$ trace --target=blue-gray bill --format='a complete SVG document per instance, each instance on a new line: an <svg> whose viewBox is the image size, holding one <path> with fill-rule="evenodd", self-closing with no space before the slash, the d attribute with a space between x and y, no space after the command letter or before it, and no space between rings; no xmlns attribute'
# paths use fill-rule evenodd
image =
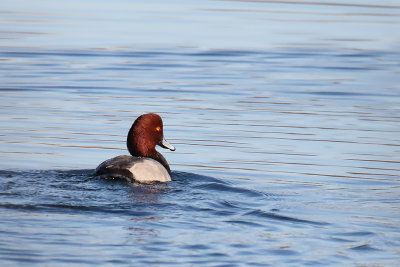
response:
<svg viewBox="0 0 400 267"><path fill-rule="evenodd" d="M169 149L172 151L174 151L177 149L173 146L168 142L167 142L165 138L164 137L159 145L164 148Z"/></svg>

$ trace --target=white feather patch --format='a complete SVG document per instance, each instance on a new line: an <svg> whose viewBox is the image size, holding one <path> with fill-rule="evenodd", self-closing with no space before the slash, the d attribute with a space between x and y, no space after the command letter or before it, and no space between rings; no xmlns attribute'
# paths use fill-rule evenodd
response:
<svg viewBox="0 0 400 267"><path fill-rule="evenodd" d="M135 180L144 183L155 182L153 181L166 182L171 181L170 175L169 175L167 170L158 162L152 159L146 158L143 159L137 162L131 167L130 166L129 170L133 175Z"/></svg>

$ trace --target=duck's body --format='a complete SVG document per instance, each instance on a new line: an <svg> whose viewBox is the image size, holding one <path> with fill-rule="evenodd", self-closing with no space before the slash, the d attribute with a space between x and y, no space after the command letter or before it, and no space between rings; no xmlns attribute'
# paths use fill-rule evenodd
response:
<svg viewBox="0 0 400 267"><path fill-rule="evenodd" d="M161 182L167 182L171 181L171 177L166 168L157 161L151 158L139 157L135 157L127 155L122 155L109 159L101 163L96 169L95 175L106 178L111 178L109 177L126 179L130 182L137 181L142 183Z"/></svg>
<svg viewBox="0 0 400 267"><path fill-rule="evenodd" d="M175 148L166 141L163 136L163 126L161 117L156 114L144 114L137 118L133 124L128 134L127 141L127 146L131 156L127 155L121 155L107 160L101 163L95 170L95 175L103 177L124 178L131 182L135 181L143 183L160 182L166 182L171 181L169 164L161 154L154 149L156 145L175 151Z"/></svg>

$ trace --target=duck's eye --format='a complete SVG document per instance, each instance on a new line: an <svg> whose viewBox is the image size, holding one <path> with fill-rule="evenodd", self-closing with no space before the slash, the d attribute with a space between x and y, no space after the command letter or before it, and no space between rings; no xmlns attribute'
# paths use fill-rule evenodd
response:
<svg viewBox="0 0 400 267"><path fill-rule="evenodd" d="M161 129L161 126L160 128L159 126L155 128L158 133Z"/></svg>

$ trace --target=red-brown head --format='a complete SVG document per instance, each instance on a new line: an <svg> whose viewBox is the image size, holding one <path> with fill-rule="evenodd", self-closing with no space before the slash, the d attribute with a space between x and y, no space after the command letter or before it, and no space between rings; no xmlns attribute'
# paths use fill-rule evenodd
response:
<svg viewBox="0 0 400 267"><path fill-rule="evenodd" d="M127 146L129 151L132 156L145 157L154 157L158 153L155 148L156 144L164 148L167 148L174 152L175 148L166 141L163 135L163 123L161 118L159 115L152 113L149 114L145 114L138 117L133 124L128 134L127 141Z"/></svg>

